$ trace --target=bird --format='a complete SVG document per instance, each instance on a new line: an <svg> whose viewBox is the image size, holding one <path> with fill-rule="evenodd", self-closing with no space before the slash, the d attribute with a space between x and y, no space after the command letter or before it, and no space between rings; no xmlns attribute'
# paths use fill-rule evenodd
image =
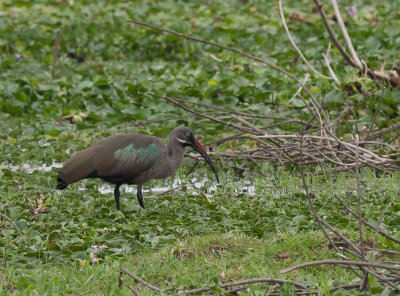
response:
<svg viewBox="0 0 400 296"><path fill-rule="evenodd" d="M176 128L171 132L167 145L163 144L160 140L153 136L142 134L119 134L110 136L84 150L77 153L67 160L64 165L60 170L57 177L57 185L56 189L62 190L71 184L87 178L100 178L108 183L115 184L114 195L117 210L120 211L120 186L124 184L131 185L137 185L137 198L141 207L145 208L143 200L143 195L142 190L143 184L152 179L163 179L172 176L181 165L184 157L184 151L185 147L191 147L200 153L200 154L208 163L215 175L217 181L219 184L219 178L215 167L211 159L203 147L189 128L182 126Z"/></svg>

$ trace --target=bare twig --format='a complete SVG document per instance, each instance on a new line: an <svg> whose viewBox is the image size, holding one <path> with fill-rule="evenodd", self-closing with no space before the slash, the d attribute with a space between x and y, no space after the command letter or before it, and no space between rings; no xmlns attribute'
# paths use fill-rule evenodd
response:
<svg viewBox="0 0 400 296"><path fill-rule="evenodd" d="M177 116L165 118L158 119L145 121L135 121L133 124L133 126L143 126L154 123L158 123L173 120L180 120L178 119L193 117L193 115L180 115L182 116ZM211 112L209 113L205 113L206 115L215 116L226 114L226 112L218 112L220 113L215 112Z"/></svg>
<svg viewBox="0 0 400 296"><path fill-rule="evenodd" d="M3 265L6 270L7 268L7 242L8 241L4 240L4 250Z"/></svg>
<svg viewBox="0 0 400 296"><path fill-rule="evenodd" d="M365 219L362 219L363 223L369 227L373 229L380 234L385 237L395 242L400 244L400 240L394 237L389 235L384 232L378 227L374 226L366 221ZM356 219L358 216L356 213L346 206L342 199L339 196L335 195L333 196L337 199L345 209L347 211L352 214Z"/></svg>
<svg viewBox="0 0 400 296"><path fill-rule="evenodd" d="M134 20L128 20L128 22L147 27L156 30L164 32L171 34L190 40L202 43L233 52L263 64L267 66L272 68L288 77L294 81L300 86L301 86L314 102L315 105L316 103L319 107L319 104L314 96L310 90L306 88L302 82L294 75L275 65L267 61L255 56L233 48L208 41L204 40L194 37L181 33L159 27ZM326 115L326 113L323 114Z"/></svg>
<svg viewBox="0 0 400 296"><path fill-rule="evenodd" d="M370 135L369 139L375 139L383 136L384 135L393 131L396 131L396 129L400 128L400 123L399 123L392 125L393 126L387 128L383 130L380 130Z"/></svg>
<svg viewBox="0 0 400 296"><path fill-rule="evenodd" d="M364 139L364 140L368 140L374 125L377 117L380 112L380 108L383 96L385 89L385 87L382 88L381 96L380 96L378 104L376 109L375 112L372 123L371 124L370 129L369 129L367 134Z"/></svg>
<svg viewBox="0 0 400 296"><path fill-rule="evenodd" d="M308 292L308 288L302 284L301 283L289 280L274 278L255 278L253 279L248 279L235 282L227 283L218 285L220 286L220 287L225 289L230 287L237 286L246 285L256 283L264 283L268 282L282 284L293 284L293 285L302 289ZM199 293L206 292L210 291L212 289L209 287L205 287L201 288L195 289L190 290L180 291L174 295L186 295Z"/></svg>
<svg viewBox="0 0 400 296"><path fill-rule="evenodd" d="M389 290L389 286L387 285L386 284L383 290L380 295L380 296L384 296L388 294L387 293Z"/></svg>
<svg viewBox="0 0 400 296"><path fill-rule="evenodd" d="M246 132L248 132L248 130L241 127L237 125L231 123L227 123L221 120L215 118L190 109L177 102L171 97L165 96L161 96L151 93L145 93L147 94L155 97L162 98L176 105L182 109L193 114L204 117L212 121L217 122L221 124L234 127L239 130Z"/></svg>
<svg viewBox="0 0 400 296"><path fill-rule="evenodd" d="M285 284L287 283L292 284L297 287L302 289L308 291L308 288L301 283L290 280L281 279L277 278L255 278L251 279L248 279L219 285L223 288L231 287L233 286L249 284L267 282L271 282L281 284Z"/></svg>
<svg viewBox="0 0 400 296"><path fill-rule="evenodd" d="M180 33L135 21L129 21L131 22L157 30L176 35L190 40L199 42L227 50L237 53L271 67L276 70L294 80L307 93L314 108L317 113L316 117L311 110L310 111L320 124L321 137L328 139L326 143L318 143L321 151L317 151L318 155L322 151L328 149L331 151L335 151L345 158L349 157L353 161L352 165L355 166L354 162L356 151L356 147L353 143L339 139L333 131L331 121L330 123L329 115L320 105L317 100L298 78L282 69L250 54L228 47ZM369 166L374 167L383 171L394 170L400 170L400 167L397 165L398 161L390 156L379 155L375 152L358 146L359 158L359 167ZM226 121L227 118L217 118L198 112L186 107L178 102L178 99L164 96L158 96L167 100L186 111L224 125L228 127L232 127L246 133L259 134L261 128L257 127L258 131L252 128L245 128ZM239 157L251 161L256 158L265 160L278 157L280 162L283 155L286 159L282 163L291 163L298 164L299 158L288 157L292 151L298 151L298 149L293 150L293 143L287 143L288 147L283 147L282 153L270 152L266 152L271 154L270 157L266 157L258 155L249 156L242 153ZM342 163L348 167L349 162L343 162L338 155L332 154L333 158L323 156L324 160L321 160L313 154L307 153L303 155L311 159L302 162L305 164L310 164L328 162L332 161L336 164ZM272 141L274 136L281 143L287 135L267 135L268 141ZM322 14L324 15L322 7L317 0L315 0ZM230 154L225 155L229 157L233 157L236 155ZM346 170L346 168L335 168L338 170ZM237 112L229 111L228 113L233 113L237 114ZM193 103L197 105L204 105L206 104ZM300 98L305 101L299 93ZM305 135L306 138L312 135ZM289 153L286 149L291 149ZM269 150L272 150L270 145ZM220 153L219 156L224 156ZM349 58L351 63L351 56ZM308 104L305 103L309 109ZM278 143L272 142L276 145ZM324 20L326 21L326 15ZM157 96L153 94L149 95ZM337 148L334 148L335 144Z"/></svg>
<svg viewBox="0 0 400 296"><path fill-rule="evenodd" d="M265 134L265 131L264 131L245 120L236 115L232 114L231 117L239 121L247 126L253 131L258 134L262 135Z"/></svg>
<svg viewBox="0 0 400 296"><path fill-rule="evenodd" d="M300 162L300 172L307 199L311 209L314 217L317 221L321 230L326 238L335 249L338 253L341 253L339 249L330 237L324 228L322 224L329 227L331 229L333 228L327 222L321 218L319 216L317 213L313 204L312 198L309 191L308 185L305 178L304 173L303 164L304 163ZM350 268L353 272L353 273L359 277L361 276L358 273L354 268L350 266ZM302 153L303 135L303 130L301 134L302 138L300 146L300 153ZM335 233L339 234L336 230Z"/></svg>
<svg viewBox="0 0 400 296"><path fill-rule="evenodd" d="M182 186L176 186L178 187L171 188L165 191L157 193L158 194L154 194L154 196L160 196L173 191L178 190L182 188Z"/></svg>
<svg viewBox="0 0 400 296"><path fill-rule="evenodd" d="M338 5L336 0L331 0L331 2L333 6L335 12L336 18L341 29L342 33L353 59L357 65L358 69L362 69L362 65L360 59L359 59L355 50L353 46L350 38L347 31L340 13Z"/></svg>
<svg viewBox="0 0 400 296"><path fill-rule="evenodd" d="M394 130L396 131L397 135L398 138L400 136L400 132L395 125L393 125L392 121L390 119L385 113L383 110L379 111L383 114L381 115L384 115L385 118L389 123L393 129Z"/></svg>
<svg viewBox="0 0 400 296"><path fill-rule="evenodd" d="M382 253L391 254L400 255L400 251L387 250L385 249L375 248L375 250Z"/></svg>
<svg viewBox="0 0 400 296"><path fill-rule="evenodd" d="M296 81L299 80L292 74L275 65L268 62L262 59L252 55L230 47L225 46L198 38L181 33L177 32L167 29L148 24L135 20L129 20L126 22L132 23L146 27L156 30L161 31L181 37L189 40L199 42L219 48L233 52L264 64L274 69L291 78Z"/></svg>
<svg viewBox="0 0 400 296"><path fill-rule="evenodd" d="M21 237L25 243L26 244L28 244L26 240L23 238L23 234L22 233L13 220L7 216L1 213L0 212L0 216L1 216L10 222L13 226L19 233Z"/></svg>
<svg viewBox="0 0 400 296"><path fill-rule="evenodd" d="M378 228L378 231L376 231L376 235L375 235L372 247L370 250L369 259L370 261L373 257L373 254L375 250L377 241L378 241L379 232L381 229L381 225L383 221L384 217L385 214L391 205L392 203L392 201L389 201L386 206L384 210L385 211L382 211L381 215L380 215L377 228Z"/></svg>
<svg viewBox="0 0 400 296"><path fill-rule="evenodd" d="M135 296L141 296L141 294L139 294L124 281L121 279L120 278L120 283L119 288L123 287L122 286L123 283Z"/></svg>
<svg viewBox="0 0 400 296"><path fill-rule="evenodd" d="M363 270L371 274L379 280L385 283L391 287L395 290L396 290L400 291L400 288L393 282L391 282L395 279L392 277L388 277L382 274L376 272L369 268L363 267L362 268Z"/></svg>
<svg viewBox="0 0 400 296"><path fill-rule="evenodd" d="M243 291L249 289L249 287L247 286L242 286L240 287L224 291L227 294L232 295L236 295L239 293L237 292ZM221 294L219 294L208 294L205 296L217 296Z"/></svg>
<svg viewBox="0 0 400 296"><path fill-rule="evenodd" d="M382 71L377 71L369 69L364 61L359 59L352 45L346 29L343 23L337 4L336 0L332 0L338 21L351 53L353 57L348 54L345 49L336 37L329 23L322 5L318 0L313 0L319 11L323 21L326 29L331 39L340 52L343 58L351 65L359 70L361 75L367 76L367 75L377 81L382 81L390 85L394 88L400 88L400 79L395 71L390 71L389 73L385 73Z"/></svg>
<svg viewBox="0 0 400 296"><path fill-rule="evenodd" d="M311 125L309 122L302 120L294 118L290 118L282 116L265 115L259 114L240 112L232 110L228 110L224 107L225 108L214 106L214 105L196 102L191 101L187 99L176 97L169 97L176 101L187 103L187 104L199 106L216 110L223 112L225 114L235 114L244 117L259 119L270 119L283 120L295 122L301 124L307 124ZM209 115L213 115L211 114L206 114ZM304 84L306 81L302 83ZM302 87L299 88L302 89Z"/></svg>
<svg viewBox="0 0 400 296"><path fill-rule="evenodd" d="M337 286L335 287L330 289L331 294L332 293L336 291L341 289L348 290L354 289L360 287L360 283L358 282L354 283L353 283ZM296 291L296 295L319 295L321 292L317 290L318 291L300 292ZM276 293L269 293L268 296L278 296L282 295L281 291Z"/></svg>
<svg viewBox="0 0 400 296"><path fill-rule="evenodd" d="M139 277L131 273L125 269L121 267L120 268L120 272L121 272L128 275L128 276L132 278L136 281L145 286L151 290L156 291L162 291L163 289L152 285L148 283Z"/></svg>
<svg viewBox="0 0 400 296"><path fill-rule="evenodd" d="M300 49L298 48L291 35L285 20L284 14L282 6L282 0L278 0L280 14L282 23L284 27L290 42L299 55L303 61L310 69L317 76L328 80L332 80L334 78L325 75L316 70L308 61L304 56Z"/></svg>
<svg viewBox="0 0 400 296"><path fill-rule="evenodd" d="M288 284L292 284L296 287L308 293L308 288L304 285L302 283L290 280L275 278L252 278L229 283L219 284L220 288L226 289L237 286L242 286L242 287L234 290L227 290L228 293L244 290L245 289L241 289L244 285L247 289L247 285L257 283L267 283ZM120 289L124 283L135 295L137 293L132 289L123 281L122 276L124 274L126 274L137 282L145 286L151 290L160 292L164 289L152 285L121 267L120 268L119 282L118 286ZM198 289L185 290L172 294L175 295L187 295L207 292L213 289L209 287L196 288Z"/></svg>
<svg viewBox="0 0 400 296"><path fill-rule="evenodd" d="M369 267L373 267L380 268L388 270L400 270L400 266L394 266L373 262L355 261L351 260L345 261L347 260L319 260L321 261L316 261L304 263L299 265L287 268L280 270L281 275L282 274L293 271L298 269L319 265L352 265L362 267L362 266Z"/></svg>
<svg viewBox="0 0 400 296"><path fill-rule="evenodd" d="M359 231L360 249L361 253L361 259L364 260L366 259L364 253L364 248L363 235L362 231L363 231L362 225L363 227L361 208L361 197L360 186L359 165L359 156L358 152L359 142L359 135L357 134L355 135L356 149L356 167L355 167L356 185L357 202L358 208L358 219L359 223L358 227ZM368 282L368 273L364 272L362 280L361 289L361 291L366 291Z"/></svg>
<svg viewBox="0 0 400 296"><path fill-rule="evenodd" d="M120 268L119 277L118 288L121 288L123 283L122 276L123 276L123 272L121 270L121 265Z"/></svg>
<svg viewBox="0 0 400 296"><path fill-rule="evenodd" d="M330 289L330 292L332 292L342 289L348 290L360 287L361 282L357 282L355 283L351 283L338 286L334 287L335 288Z"/></svg>
<svg viewBox="0 0 400 296"><path fill-rule="evenodd" d="M333 42L340 52L345 60L352 66L360 69L357 64L349 55L341 44L336 37L329 23L326 15L322 5L318 0L313 0L316 5L319 11L324 24L327 31L329 35Z"/></svg>
<svg viewBox="0 0 400 296"><path fill-rule="evenodd" d="M308 80L310 76L309 73L306 73L306 74L302 83L305 85ZM300 86L296 92L292 97L292 99L298 96L298 95L301 91L303 88Z"/></svg>
<svg viewBox="0 0 400 296"><path fill-rule="evenodd" d="M330 64L329 55L331 47L331 43L329 43L326 54L322 54L323 57L326 65L330 74L330 75L334 81L338 84L339 84L339 80L335 73L334 72Z"/></svg>

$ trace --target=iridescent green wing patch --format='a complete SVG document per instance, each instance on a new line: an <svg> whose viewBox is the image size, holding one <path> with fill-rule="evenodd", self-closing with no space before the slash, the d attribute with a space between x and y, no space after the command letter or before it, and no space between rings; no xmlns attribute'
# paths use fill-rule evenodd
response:
<svg viewBox="0 0 400 296"><path fill-rule="evenodd" d="M127 167L148 167L152 166L157 159L161 153L160 149L153 143L147 147L143 147L135 149L133 143L129 144L129 145L114 152L114 157L120 160L122 166Z"/></svg>

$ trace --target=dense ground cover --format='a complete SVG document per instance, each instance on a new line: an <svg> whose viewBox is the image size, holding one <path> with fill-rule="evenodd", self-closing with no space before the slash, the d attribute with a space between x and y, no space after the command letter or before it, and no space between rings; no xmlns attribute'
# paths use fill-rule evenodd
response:
<svg viewBox="0 0 400 296"><path fill-rule="evenodd" d="M334 285L351 282L354 275L346 270L318 267L279 276L279 269L306 261L338 257L319 232L317 223L313 220L296 167L275 166L269 163L237 163L243 170L232 170L223 160L215 159L222 182L217 188L211 179L193 189L190 182L194 177L202 181L210 172L206 165L200 164L192 174L185 176L195 162L188 158L174 180L150 182L145 188L180 184L184 187L157 197L154 192L145 192L146 210L141 209L132 193L122 193L122 212L116 212L112 194L99 193L100 182L94 180L84 181L63 192L55 192L57 169L44 170L42 165L60 164L74 153L106 136L122 132L140 132L154 135L166 141L171 130L178 125L187 125L206 143L233 134L225 127L191 115L163 100L148 96L148 92L181 97L238 111L251 111L258 114L288 116L309 121L310 115L301 101L291 98L298 87L278 73L234 54L128 24L126 20L137 19L247 51L279 65L301 78L307 70L298 60L285 35L278 16L277 3L261 1L165 1L144 3L128 1L43 1L1 1L0 6L0 212L14 221L21 233L4 216L0 217L0 256L3 260L0 293L23 295L38 293L42 295L95 295L130 294L129 289L117 289L119 265L123 263L125 268L153 283L173 291L253 277L282 277L302 282L325 293ZM359 12L354 19L346 15L346 23L358 51L368 64L377 68L385 61L389 63L398 57L400 38L399 1L353 1ZM358 78L356 71L343 63L337 51L332 50L332 65L342 82L339 86L314 77L308 85L334 119L344 104L354 107L349 121L353 128L367 126L372 122L380 94L371 81ZM344 197L352 205L356 204L355 183L352 173L325 174L323 168L315 167L307 171L320 173L306 178L318 198L315 203L320 215L349 236L357 239L357 222L344 215L332 194ZM393 236L400 236L399 174L376 176L373 170L365 169L362 173L363 214L375 225L389 200L393 203L384 218L383 229ZM322 65L320 53L325 52L328 42L319 16L311 13L313 1L290 1L284 5L289 17L294 11L304 16L304 20L288 24L306 56L318 66ZM394 123L398 121L399 91L386 91L382 100L382 108ZM55 80L51 76L54 41L58 29L61 33ZM218 146L218 151L248 147L254 143L242 141ZM380 293L384 286L371 279L371 293ZM356 81L362 91L348 92L345 84ZM379 247L396 247L389 241L379 236ZM378 115L377 127L387 127L389 121ZM253 286L253 293L265 294L265 286ZM295 124L280 126L287 131L297 132ZM84 63L68 57L68 53L84 57ZM271 118L255 122L261 126L273 123ZM101 260L91 266L90 253ZM366 231L366 237L372 242L375 233ZM267 177L249 171L255 167ZM283 291L290 294L292 286L287 284Z"/></svg>

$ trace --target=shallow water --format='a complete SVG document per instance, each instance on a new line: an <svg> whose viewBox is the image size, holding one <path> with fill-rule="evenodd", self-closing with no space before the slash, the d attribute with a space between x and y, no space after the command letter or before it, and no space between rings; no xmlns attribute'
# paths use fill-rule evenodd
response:
<svg viewBox="0 0 400 296"><path fill-rule="evenodd" d="M10 165L4 164L0 165L0 169L9 169L16 172L21 171L31 174L36 171L50 171L54 168L60 168L64 165L61 163L54 162L50 165L44 164L38 166L27 163L18 166L14 165ZM155 186L148 189L144 185L143 192L147 192L160 193L171 189L177 187L181 186L185 183L179 178L175 178L172 186ZM245 193L252 196L255 195L255 186L249 182L246 182L245 184L235 189L235 193L239 194L241 193ZM190 182L194 189L200 190L199 189L204 186L205 182L209 180L207 177L202 178L201 180L194 176L190 181ZM102 194L109 194L114 192L114 186L107 184L102 184L97 190ZM126 185L121 188L121 192L132 193L136 193L136 186ZM212 193L218 189L215 182L211 187L209 187L207 191L207 195ZM80 185L79 190L85 190L85 187L81 186ZM189 184L187 184L189 189L192 189ZM195 192L192 194L197 195L199 192Z"/></svg>
<svg viewBox="0 0 400 296"><path fill-rule="evenodd" d="M0 169L10 169L10 170L15 172L19 171L23 171L29 174L33 173L35 171L49 171L53 169L54 168L60 168L64 165L61 163L57 163L53 162L51 165L43 164L40 166L35 166L31 164L27 163L18 166L14 165L10 165L4 164L0 165Z"/></svg>

